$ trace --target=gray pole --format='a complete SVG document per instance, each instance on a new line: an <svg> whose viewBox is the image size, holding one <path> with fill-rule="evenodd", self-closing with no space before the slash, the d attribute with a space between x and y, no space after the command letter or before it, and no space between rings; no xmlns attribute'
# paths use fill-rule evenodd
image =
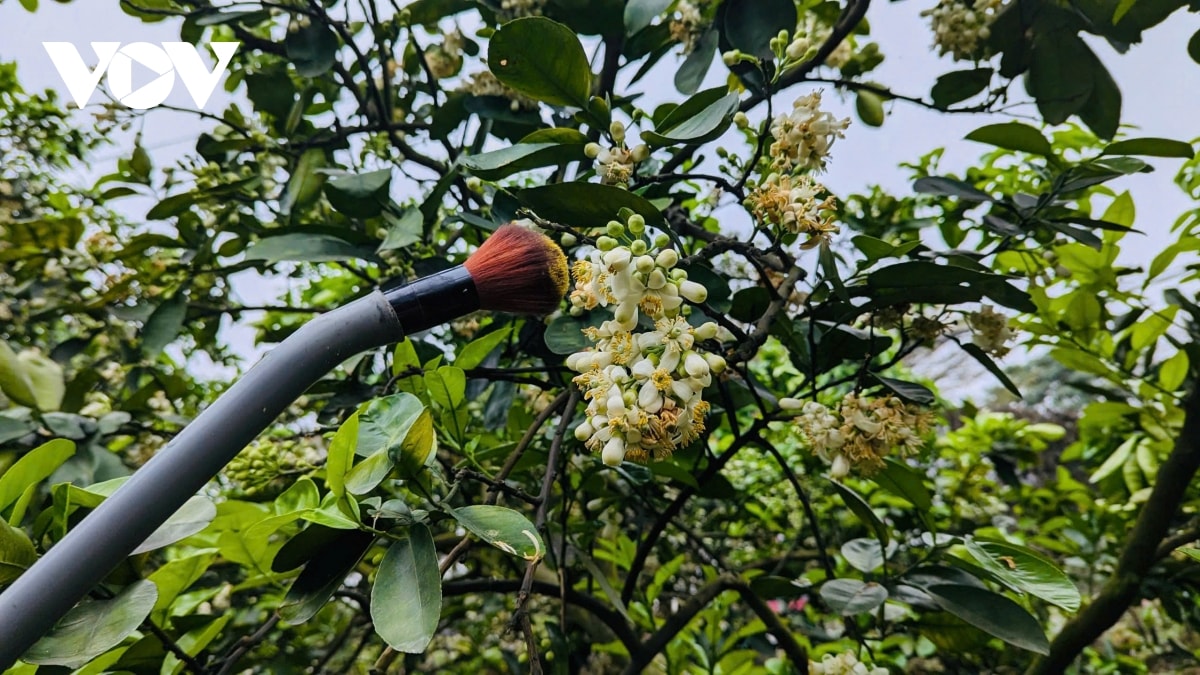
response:
<svg viewBox="0 0 1200 675"><path fill-rule="evenodd" d="M313 319L271 351L127 481L0 595L0 671L6 670L115 567L216 474L314 382L352 355L400 340L405 333L395 311L383 293L378 292Z"/></svg>

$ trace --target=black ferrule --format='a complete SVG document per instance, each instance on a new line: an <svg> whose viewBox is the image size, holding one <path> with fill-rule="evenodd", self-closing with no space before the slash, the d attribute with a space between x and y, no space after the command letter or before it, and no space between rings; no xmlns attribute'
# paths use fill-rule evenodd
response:
<svg viewBox="0 0 1200 675"><path fill-rule="evenodd" d="M460 265L427 277L421 278L405 285L383 290L384 296L395 312L406 334L412 334L447 322L479 309L480 304L475 282L466 268Z"/></svg>

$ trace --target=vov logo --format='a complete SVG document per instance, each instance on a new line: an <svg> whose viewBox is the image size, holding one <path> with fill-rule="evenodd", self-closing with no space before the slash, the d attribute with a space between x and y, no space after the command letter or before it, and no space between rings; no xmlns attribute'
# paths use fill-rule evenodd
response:
<svg viewBox="0 0 1200 675"><path fill-rule="evenodd" d="M122 47L120 42L91 42L98 61L94 70L89 69L75 46L68 42L42 42L76 104L81 108L87 104L105 73L111 94L130 109L148 109L162 104L171 93L178 74L198 108L203 108L226 70L238 46L238 42L210 42L211 47L217 58L217 65L211 70L206 66L196 46L185 42L163 42L160 46L144 42L133 42ZM159 76L133 91L133 66L136 62Z"/></svg>

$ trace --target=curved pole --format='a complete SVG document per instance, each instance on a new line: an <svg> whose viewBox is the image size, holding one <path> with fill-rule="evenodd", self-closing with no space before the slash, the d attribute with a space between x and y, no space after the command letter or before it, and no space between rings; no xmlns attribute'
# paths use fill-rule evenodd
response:
<svg viewBox="0 0 1200 675"><path fill-rule="evenodd" d="M10 667L68 611L263 430L316 381L350 356L403 339L404 331L396 310L402 307L396 294L375 293L315 318L279 344L199 416L0 595L0 672ZM412 332L429 327L408 325Z"/></svg>

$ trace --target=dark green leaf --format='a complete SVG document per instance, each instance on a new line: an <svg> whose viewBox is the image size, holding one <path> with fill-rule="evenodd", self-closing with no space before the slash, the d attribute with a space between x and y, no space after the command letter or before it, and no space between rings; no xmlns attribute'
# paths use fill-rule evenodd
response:
<svg viewBox="0 0 1200 675"><path fill-rule="evenodd" d="M425 650L436 631L440 616L442 600L441 579L436 548L429 528L422 524L414 524L398 534L392 542L379 565L371 595L370 612L376 633L392 648L402 653L420 653Z"/></svg>
<svg viewBox="0 0 1200 675"><path fill-rule="evenodd" d="M511 326L506 326L500 329L491 332L477 338L460 349L454 361L454 365L465 370L474 368L484 361L487 356L506 339L511 332Z"/></svg>
<svg viewBox="0 0 1200 675"><path fill-rule="evenodd" d="M0 588L13 581L36 561L38 556L31 541L23 531L8 524L4 519L0 517Z"/></svg>
<svg viewBox="0 0 1200 675"><path fill-rule="evenodd" d="M856 95L856 112L865 125L872 127L881 127L885 119L884 100L877 94L868 90L859 90Z"/></svg>
<svg viewBox="0 0 1200 675"><path fill-rule="evenodd" d="M887 527L874 512L871 507L857 492L845 485L836 481L830 481L848 508L866 525L873 530L881 542L885 545L891 540Z"/></svg>
<svg viewBox="0 0 1200 675"><path fill-rule="evenodd" d="M794 31L798 20L796 5L792 0L725 0L723 14L725 23L720 27L731 46L743 52L767 59L773 57L768 43L782 31Z"/></svg>
<svg viewBox="0 0 1200 675"><path fill-rule="evenodd" d="M261 239L247 247L245 254L245 260L262 260L268 263L274 263L284 261L307 262L324 262L373 258L371 251L331 235L299 233L287 233Z"/></svg>
<svg viewBox="0 0 1200 675"><path fill-rule="evenodd" d="M913 188L915 192L942 196L953 197L976 202L992 202L991 196L962 181L950 178L930 176L921 178L914 182Z"/></svg>
<svg viewBox="0 0 1200 675"><path fill-rule="evenodd" d="M1092 94L1093 82L1090 69L1095 56L1079 36L1067 30L1046 31L1035 38L1031 57L1032 61L1026 81L1027 92L1037 101L1039 111L1046 122L1052 125L1060 124L1073 114L1078 113L1084 108Z"/></svg>
<svg viewBox="0 0 1200 675"><path fill-rule="evenodd" d="M1189 55L1196 63L1200 64L1200 30L1192 35L1187 44L1187 51Z"/></svg>
<svg viewBox="0 0 1200 675"><path fill-rule="evenodd" d="M952 72L939 76L931 91L932 100L938 107L945 108L953 104L973 97L986 89L992 78L993 72L992 68L977 68Z"/></svg>
<svg viewBox="0 0 1200 675"><path fill-rule="evenodd" d="M555 354L566 355L584 350L593 344L582 334L582 329L593 324L586 320L565 314L554 319L546 328L544 335L545 345Z"/></svg>
<svg viewBox="0 0 1200 675"><path fill-rule="evenodd" d="M1089 51L1091 58L1091 65L1093 85L1091 93L1084 105L1078 112L1080 119L1098 136L1105 139L1113 138L1118 130L1122 105L1122 98L1120 90L1107 69L1099 59Z"/></svg>
<svg viewBox="0 0 1200 675"><path fill-rule="evenodd" d="M333 207L341 213L358 218L369 218L378 215L388 201L391 176L389 168L361 174L331 176L324 186L325 193Z"/></svg>
<svg viewBox="0 0 1200 675"><path fill-rule="evenodd" d="M628 208L643 216L651 227L660 227L663 223L663 216L653 204L639 195L615 186L592 183L571 182L553 184L513 191L517 199L537 213L541 218L562 223L568 223L575 227L604 227L617 213L621 208Z"/></svg>
<svg viewBox="0 0 1200 675"><path fill-rule="evenodd" d="M54 439L43 444L23 456L8 468L0 477L0 513L19 499L28 488L39 483L48 477L61 465L75 453L76 447L74 443L65 439Z"/></svg>
<svg viewBox="0 0 1200 675"><path fill-rule="evenodd" d="M629 0L624 9L624 18L625 34L630 37L650 25L654 18L660 15L672 4L673 0Z"/></svg>
<svg viewBox="0 0 1200 675"><path fill-rule="evenodd" d="M643 132L641 136L648 144L661 146L679 143L688 144L699 144L715 139L726 131L738 106L738 94L729 93L727 87L722 86L698 93L674 109L656 125L655 131Z"/></svg>
<svg viewBox="0 0 1200 675"><path fill-rule="evenodd" d="M478 4L473 0L415 0L403 6L409 12L412 24L417 25L433 24L442 18L476 8Z"/></svg>
<svg viewBox="0 0 1200 675"><path fill-rule="evenodd" d="M901 398L909 402L924 405L932 404L936 399L935 394L925 386L915 383L882 376L877 374L872 374L874 379Z"/></svg>
<svg viewBox="0 0 1200 675"><path fill-rule="evenodd" d="M718 45L719 35L716 29L708 29L697 42L694 50L690 53L676 72L674 78L675 87L681 93L688 95L696 93L703 81L712 63Z"/></svg>
<svg viewBox="0 0 1200 675"><path fill-rule="evenodd" d="M755 286L738 291L733 297L729 315L736 320L748 323L755 321L763 315L771 303L771 293L761 286Z"/></svg>
<svg viewBox="0 0 1200 675"><path fill-rule="evenodd" d="M807 594L808 589L789 578L776 576L759 576L750 581L750 588L760 597L766 599L791 599L800 597Z"/></svg>
<svg viewBox="0 0 1200 675"><path fill-rule="evenodd" d="M167 546L201 531L217 516L216 505L207 497L198 495L189 498L181 508L173 514L129 555L135 555Z"/></svg>
<svg viewBox="0 0 1200 675"><path fill-rule="evenodd" d="M1070 578L1051 561L1027 548L1004 542L967 539L965 545L970 554L981 566L1013 590L1027 593L1072 612L1078 610L1081 602L1080 593Z"/></svg>
<svg viewBox="0 0 1200 675"><path fill-rule="evenodd" d="M974 358L999 380L1002 385L1010 392L1019 398L1023 398L1018 388L1001 368L978 346L972 343L960 343L960 347Z"/></svg>
<svg viewBox="0 0 1200 675"><path fill-rule="evenodd" d="M1102 154L1107 155L1132 155L1191 159L1194 155L1193 147L1185 142L1162 138L1137 138L1119 141L1109 144L1104 150Z"/></svg>
<svg viewBox="0 0 1200 675"><path fill-rule="evenodd" d="M865 612L869 612L877 608L887 600L888 592L886 588L876 583L868 583L855 579L833 579L822 585L820 589L820 595L823 601L834 611L843 616L849 616Z"/></svg>
<svg viewBox="0 0 1200 675"><path fill-rule="evenodd" d="M432 449L432 421L423 403L415 396L406 392L402 392L374 400L360 414L356 453L362 456L371 456L386 453L395 461L405 457L405 464L414 469L423 465Z"/></svg>
<svg viewBox="0 0 1200 675"><path fill-rule="evenodd" d="M525 170L585 159L583 151L583 142L587 139L581 135L580 142L571 144L555 143L521 143L497 150L463 158L462 163L472 173L486 180L497 180Z"/></svg>
<svg viewBox="0 0 1200 675"><path fill-rule="evenodd" d="M316 530L332 535L327 545L321 547L292 584L279 608L280 617L289 624L298 625L309 620L326 604L375 541L375 535L359 530L335 530L315 525L305 531Z"/></svg>
<svg viewBox="0 0 1200 675"><path fill-rule="evenodd" d="M1053 150L1049 142L1037 129L1025 124L1013 121L1004 123L987 125L974 130L967 135L965 139L979 142L1010 150L1030 153L1048 157L1053 156Z"/></svg>
<svg viewBox="0 0 1200 675"><path fill-rule="evenodd" d="M450 514L464 527L490 544L512 555L518 556L530 561L537 560L545 556L545 545L533 524L519 512L505 507L486 505L475 505L454 509Z"/></svg>
<svg viewBox="0 0 1200 675"><path fill-rule="evenodd" d="M932 508L933 503L931 494L925 483L924 478L920 473L903 463L891 458L885 458L885 464L883 469L871 476L872 480L888 491L906 500L920 511L925 512Z"/></svg>
<svg viewBox="0 0 1200 675"><path fill-rule="evenodd" d="M952 303L976 300L985 295L1002 305L1019 311L1032 312L1037 310L1028 294L1007 282L1004 277L963 267L944 265L923 261L907 261L877 270L869 275L867 286L873 290L872 296L878 300L914 302Z"/></svg>
<svg viewBox="0 0 1200 675"><path fill-rule="evenodd" d="M505 23L491 38L488 57L489 68L503 83L533 98L555 105L585 107L590 93L592 76L587 57L574 31L560 23L541 17L527 17Z"/></svg>
<svg viewBox="0 0 1200 675"><path fill-rule="evenodd" d="M319 21L312 21L307 25L288 32L285 43L288 58L293 62L298 73L303 77L316 78L328 72L336 62L336 56L339 45L337 37L326 23Z"/></svg>
<svg viewBox="0 0 1200 675"><path fill-rule="evenodd" d="M142 332L142 352L148 358L154 358L161 352L163 348L177 337L184 324L188 307L188 300L186 294L182 291L178 291L175 295L159 304L144 325Z"/></svg>
<svg viewBox="0 0 1200 675"><path fill-rule="evenodd" d="M382 216L388 225L387 233L377 252L400 249L405 248L420 240L423 233L423 217L420 211L416 209L406 209L400 216L393 215L391 211L385 211Z"/></svg>
<svg viewBox="0 0 1200 675"><path fill-rule="evenodd" d="M1036 619L1016 603L1004 596L985 589L955 584L936 584L923 588L940 607L976 627L1014 646L1041 654L1049 653L1049 644L1041 627Z"/></svg>
<svg viewBox="0 0 1200 675"><path fill-rule="evenodd" d="M38 665L58 665L76 668L114 647L137 629L154 608L158 590L152 581L140 580L125 588L120 594L109 600L85 601L68 612L47 635L43 637L21 657L23 661Z"/></svg>

